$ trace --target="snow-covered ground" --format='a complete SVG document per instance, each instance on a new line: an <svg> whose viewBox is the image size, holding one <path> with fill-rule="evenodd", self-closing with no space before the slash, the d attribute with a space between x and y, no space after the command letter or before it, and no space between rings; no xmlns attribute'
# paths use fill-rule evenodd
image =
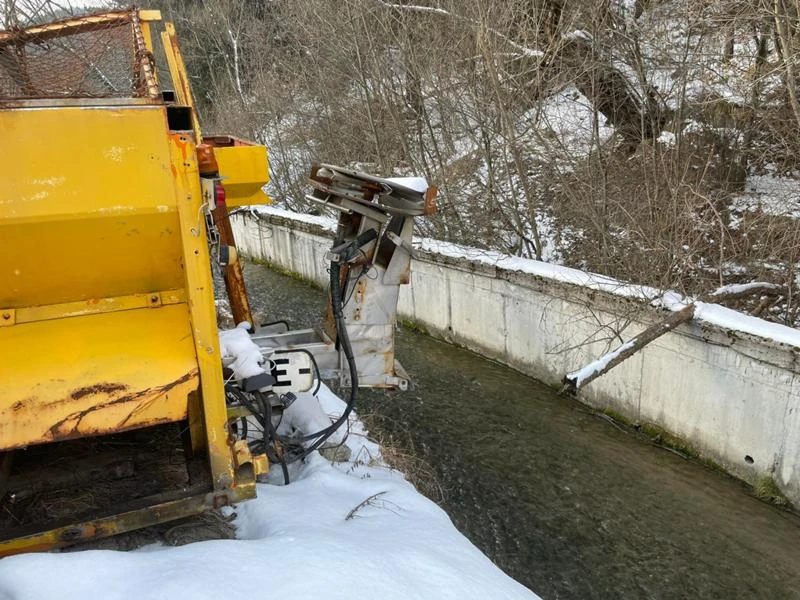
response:
<svg viewBox="0 0 800 600"><path fill-rule="evenodd" d="M0 600L147 599L194 600L232 598L404 599L537 598L531 592L507 576L455 529L445 512L414 489L399 472L387 468L381 460L379 447L367 438L362 424L354 419L346 442L352 452L351 461L332 464L316 453L292 471L292 484L284 487L278 468L272 484L258 484L258 498L236 507L237 539L199 542L180 547L153 545L131 552L92 550L79 552L30 554L0 559ZM328 414L341 414L345 404L323 386L319 396L322 407Z"/></svg>

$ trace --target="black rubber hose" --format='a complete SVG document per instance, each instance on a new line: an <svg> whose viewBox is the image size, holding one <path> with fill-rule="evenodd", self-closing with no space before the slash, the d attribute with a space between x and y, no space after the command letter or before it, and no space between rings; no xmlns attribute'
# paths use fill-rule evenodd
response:
<svg viewBox="0 0 800 600"><path fill-rule="evenodd" d="M264 444L266 449L272 442L274 452L281 467L284 480L284 485L289 485L290 481L287 464L283 456L283 452L278 452L278 449L274 447L274 443L280 439L272 423L272 409L270 399L259 392L256 392L265 420L266 426L264 429Z"/></svg>
<svg viewBox="0 0 800 600"><path fill-rule="evenodd" d="M286 463L281 452L280 455L270 442L280 439L272 423L272 419L271 404L269 398L265 398L261 392L254 392L256 404L250 401L247 393L237 388L232 388L238 400L243 404L262 427L262 437L263 451L268 454L269 459L273 462L277 462L281 464L285 485L289 484L290 480Z"/></svg>
<svg viewBox="0 0 800 600"><path fill-rule="evenodd" d="M337 430L347 421L356 403L358 386L358 378L356 364L343 316L342 293L340 279L341 268L338 263L332 262L330 268L331 303L337 334L337 341L340 345L345 355L349 369L351 386L349 399L342 415L328 427L314 434L292 439L295 440L308 440L320 437L300 454L293 458L290 462L303 459L320 446Z"/></svg>

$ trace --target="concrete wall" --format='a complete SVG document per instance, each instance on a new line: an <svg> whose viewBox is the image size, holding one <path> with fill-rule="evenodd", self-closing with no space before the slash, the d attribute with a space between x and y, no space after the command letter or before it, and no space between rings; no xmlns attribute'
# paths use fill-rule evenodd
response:
<svg viewBox="0 0 800 600"><path fill-rule="evenodd" d="M692 323L664 336L582 390L581 400L597 408L611 409L635 423L654 424L688 443L700 456L715 461L727 471L752 483L761 477L770 476L793 503L800 506L800 349L702 323ZM401 288L399 314L435 335L488 356L547 383L557 386L566 372L580 367L620 344L611 334L625 325L623 336L627 340L664 315L636 300L468 260L424 252L412 264L412 284ZM330 245L331 231L313 223L266 214L259 218L235 216L234 229L241 251L325 285L327 278L324 254Z"/></svg>

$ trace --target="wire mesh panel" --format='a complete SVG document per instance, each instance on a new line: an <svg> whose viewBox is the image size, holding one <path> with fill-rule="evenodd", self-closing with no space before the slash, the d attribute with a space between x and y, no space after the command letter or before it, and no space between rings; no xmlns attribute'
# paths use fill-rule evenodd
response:
<svg viewBox="0 0 800 600"><path fill-rule="evenodd" d="M79 17L29 28L0 31L0 101L12 99L105 97L125 98L136 97L155 97L158 92L153 75L152 57L145 46L136 11L126 11Z"/></svg>

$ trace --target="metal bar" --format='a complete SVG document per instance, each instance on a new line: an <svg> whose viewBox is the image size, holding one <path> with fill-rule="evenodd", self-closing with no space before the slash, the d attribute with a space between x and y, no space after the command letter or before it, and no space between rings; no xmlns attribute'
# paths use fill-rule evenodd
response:
<svg viewBox="0 0 800 600"><path fill-rule="evenodd" d="M335 210L346 214L350 214L352 212L348 209L333 203L329 201L331 200L317 198L311 195L307 194L305 196L306 199L315 203L321 206Z"/></svg>
<svg viewBox="0 0 800 600"><path fill-rule="evenodd" d="M125 98L103 97L84 97L82 98L26 98L0 99L0 109L29 109L63 107L100 108L115 106L141 106L164 105L160 98L139 98L131 97Z"/></svg>
<svg viewBox="0 0 800 600"><path fill-rule="evenodd" d="M156 307L187 302L185 289L175 289L142 294L136 294L114 297L96 298L79 301L56 304L10 309L0 309L0 326L5 326L93 314ZM5 318L6 314L13 314L13 318Z"/></svg>
<svg viewBox="0 0 800 600"><path fill-rule="evenodd" d="M247 294L241 262L237 260L223 268L223 277L234 321L237 325L242 322L248 322L255 329L258 325L254 321L250 303ZM212 216L219 233L219 239L221 244L236 248L235 239L227 206L224 200L215 201L215 206L212 212Z"/></svg>
<svg viewBox="0 0 800 600"><path fill-rule="evenodd" d="M139 18L138 13L134 12L132 19L132 24L134 36L134 54L136 63L134 67L136 71L134 80L137 80L140 75L144 78L144 87L146 91L145 95L151 98L155 98L160 96L158 85L155 77L153 65L151 61L152 52L148 49Z"/></svg>
<svg viewBox="0 0 800 600"><path fill-rule="evenodd" d="M139 11L139 18L141 27L142 39L144 43L146 51L151 55L154 55L155 51L153 43L151 20L146 20L143 16L144 11ZM153 69L153 78L157 86L159 84L158 77L158 73ZM160 12L159 17L156 21L160 21Z"/></svg>
<svg viewBox="0 0 800 600"><path fill-rule="evenodd" d="M70 18L55 22L27 28L19 31L5 30L0 30L0 46L5 46L11 44L24 43L34 40L38 42L45 41L67 35L77 34L120 26L131 22L134 14L132 11L121 11L117 12L109 12L104 14Z"/></svg>
<svg viewBox="0 0 800 600"><path fill-rule="evenodd" d="M196 143L199 143L202 139L198 116L193 99L187 73L178 42L177 35L174 26L171 22L165 22L165 31L161 33L162 40L177 100L180 105L191 107L193 127Z"/></svg>
<svg viewBox="0 0 800 600"><path fill-rule="evenodd" d="M202 191L194 141L189 133L172 133L170 137L170 151L175 181L187 294L192 300L189 305L196 355L201 377L201 407L214 488L218 490L230 490L234 484L234 466L226 428L227 418L225 397L211 273L209 268L210 260L205 222L202 209Z"/></svg>
<svg viewBox="0 0 800 600"><path fill-rule="evenodd" d="M218 506L218 497L208 490L207 484L174 493L164 494L135 501L124 508L118 506L105 513L114 512L118 514L107 514L75 524L64 524L45 531L28 532L17 530L6 532L10 537L0 541L0 557L26 552L46 550L76 543L105 537L193 515ZM255 497L255 484L240 486L226 498L228 504Z"/></svg>

